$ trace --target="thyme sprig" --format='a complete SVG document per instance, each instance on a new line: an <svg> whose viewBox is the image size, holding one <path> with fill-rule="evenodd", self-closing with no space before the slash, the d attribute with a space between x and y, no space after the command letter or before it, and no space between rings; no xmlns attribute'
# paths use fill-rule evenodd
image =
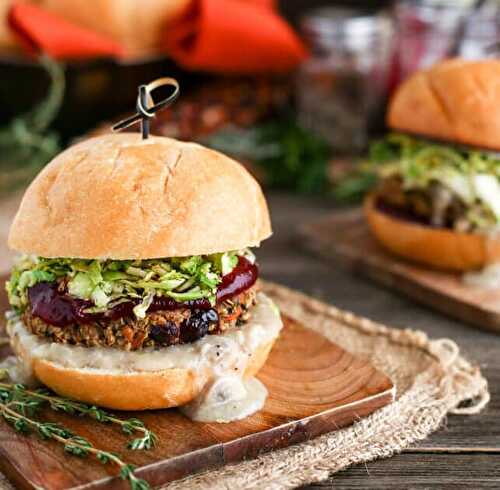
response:
<svg viewBox="0 0 500 490"><path fill-rule="evenodd" d="M18 397L27 397L44 402L54 411L61 411L71 415L85 415L101 423L112 423L120 426L122 431L127 435L131 435L136 432L142 433L142 437L134 439L128 443L127 448L134 450L148 450L154 447L158 437L151 431L145 427L144 423L140 420L135 418L131 418L124 420L117 418L98 407L92 406L57 396L45 389L29 390L24 385L18 384L10 384L0 382L0 397L1 395L1 390L6 390L15 391Z"/></svg>
<svg viewBox="0 0 500 490"><path fill-rule="evenodd" d="M101 423L111 423L119 425L124 433L129 435L135 432L141 432L142 436L129 442L127 448L134 450L152 449L156 441L156 437L140 420L133 418L122 420L97 407L87 405L60 397L45 389L30 390L23 385L0 382L0 415L17 431L24 434L34 432L44 440L51 439L61 443L67 453L80 457L94 456L103 464L114 464L119 467L119 476L124 480L128 481L132 490L146 490L150 488L147 482L137 477L134 473L134 466L123 461L118 454L95 448L90 441L74 433L60 424L40 421L34 418L42 407L47 406L55 411L62 411L69 414L88 416ZM0 376L5 375L4 370L0 370Z"/></svg>
<svg viewBox="0 0 500 490"><path fill-rule="evenodd" d="M39 103L28 112L16 116L6 125L0 126L0 153L2 157L2 172L0 176L0 193L5 194L30 180L60 149L59 135L49 129L62 106L65 90L65 75L63 65L43 55L38 60L50 80L49 90L44 100Z"/></svg>

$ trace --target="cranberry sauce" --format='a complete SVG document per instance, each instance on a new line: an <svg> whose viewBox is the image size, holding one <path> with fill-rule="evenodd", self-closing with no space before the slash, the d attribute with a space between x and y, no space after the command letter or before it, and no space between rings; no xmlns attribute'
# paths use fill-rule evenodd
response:
<svg viewBox="0 0 500 490"><path fill-rule="evenodd" d="M75 300L58 292L57 283L50 283L44 282L37 284L29 289L28 295L33 315L39 317L47 323L58 326L64 326L75 322L78 315L79 308Z"/></svg>
<svg viewBox="0 0 500 490"><path fill-rule="evenodd" d="M222 280L218 287L216 296L219 303L248 289L254 285L258 276L258 267L243 257L239 257L239 261L232 272L222 277ZM161 310L173 310L182 307L187 307L191 309L202 309L207 310L211 308L210 302L204 298L180 303L169 297L155 297L148 311L149 312ZM119 315L120 317L127 315Z"/></svg>
<svg viewBox="0 0 500 490"><path fill-rule="evenodd" d="M64 292L59 291L56 283L43 282L36 285L27 291L33 314L49 324L62 327L77 323L82 324L100 320L115 319L132 315L132 310L137 303L133 301L122 303L104 313L97 314L85 313L85 310L93 306L91 302L74 298ZM239 262L232 272L224 276L217 290L217 304L248 289L254 285L258 276L258 267L243 257L239 257ZM186 307L195 310L208 310L212 307L206 298L183 302L178 302L168 297L155 297L148 311L169 310Z"/></svg>
<svg viewBox="0 0 500 490"><path fill-rule="evenodd" d="M253 264L243 257L239 257L239 262L230 274L223 276L222 280L217 289L217 302L221 302L231 297L239 294L253 286L257 280L258 274L258 270L257 265Z"/></svg>

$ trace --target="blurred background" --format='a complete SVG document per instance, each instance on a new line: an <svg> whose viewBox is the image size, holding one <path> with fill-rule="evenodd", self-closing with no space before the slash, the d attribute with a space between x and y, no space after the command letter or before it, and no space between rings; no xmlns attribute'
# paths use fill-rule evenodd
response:
<svg viewBox="0 0 500 490"><path fill-rule="evenodd" d="M384 115L389 94L411 73L445 58L458 56L470 59L498 57L500 42L500 0L401 0L397 1L245 0L40 0L22 1L0 0L0 229L4 236L21 191L38 171L62 148L82 137L109 131L114 122L135 111L138 85L162 76L175 76L181 84L181 97L173 106L159 113L151 124L151 133L198 141L225 152L243 162L267 189L285 189L290 192L331 194L333 199L347 201L357 197L360 181L338 186L354 164L365 158L370 141L385 130Z"/></svg>

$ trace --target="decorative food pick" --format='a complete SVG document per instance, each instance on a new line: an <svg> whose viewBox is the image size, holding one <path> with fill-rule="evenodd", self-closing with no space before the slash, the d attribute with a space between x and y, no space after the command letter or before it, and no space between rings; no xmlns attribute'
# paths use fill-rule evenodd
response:
<svg viewBox="0 0 500 490"><path fill-rule="evenodd" d="M146 85L139 85L138 94L136 107L137 111L134 115L127 118L114 125L112 128L113 131L119 131L128 127L140 121L141 125L142 138L146 140L149 136L150 125L149 124L149 119L155 116L158 111L167 107L173 103L178 98L180 91L179 83L175 79L168 77L164 77L155 80ZM162 86L169 86L173 88L173 92L166 98L155 104L151 94L153 91Z"/></svg>

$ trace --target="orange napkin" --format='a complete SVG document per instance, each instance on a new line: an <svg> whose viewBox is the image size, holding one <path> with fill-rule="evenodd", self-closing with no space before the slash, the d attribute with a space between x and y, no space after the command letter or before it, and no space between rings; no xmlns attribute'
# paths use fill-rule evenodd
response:
<svg viewBox="0 0 500 490"><path fill-rule="evenodd" d="M184 15L174 24L165 27L163 43L165 52L185 68L230 73L251 73L284 72L291 70L306 56L306 50L291 28L275 10L275 0L193 0ZM44 52L56 59L92 58L105 56L119 58L124 55L124 48L109 37L73 24L35 5L15 2L9 12L8 23L30 54Z"/></svg>
<svg viewBox="0 0 500 490"><path fill-rule="evenodd" d="M165 44L167 52L182 66L192 69L200 69L219 72L253 73L260 72L282 72L291 70L306 57L306 50L289 25L274 10L274 0L194 0L191 6L180 20L165 30Z"/></svg>
<svg viewBox="0 0 500 490"><path fill-rule="evenodd" d="M82 28L64 20L32 4L16 3L11 7L8 17L9 25L16 35L23 46L29 54L35 55L41 52L46 53L55 59L75 59L110 56L119 58L123 53L122 47L112 40L93 31Z"/></svg>

